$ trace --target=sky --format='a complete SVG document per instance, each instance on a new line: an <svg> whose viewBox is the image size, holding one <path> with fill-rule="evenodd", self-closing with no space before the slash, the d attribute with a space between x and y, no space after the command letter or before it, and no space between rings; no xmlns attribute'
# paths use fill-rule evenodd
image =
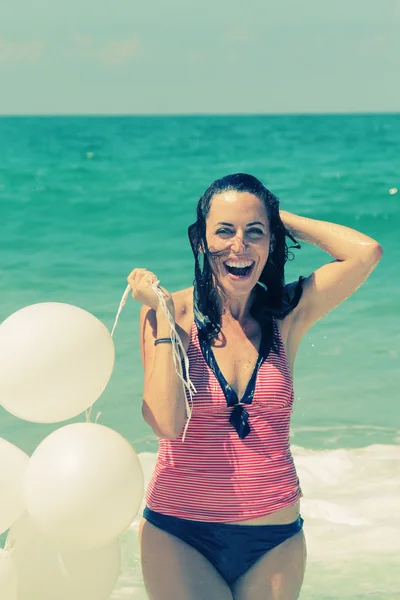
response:
<svg viewBox="0 0 400 600"><path fill-rule="evenodd" d="M39 114L232 114L400 112L400 0L192 0L0 0L0 115Z"/></svg>

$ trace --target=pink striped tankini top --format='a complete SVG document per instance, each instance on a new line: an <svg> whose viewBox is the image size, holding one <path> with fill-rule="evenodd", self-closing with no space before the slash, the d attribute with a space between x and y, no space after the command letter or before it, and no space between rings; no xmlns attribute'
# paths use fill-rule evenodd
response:
<svg viewBox="0 0 400 600"><path fill-rule="evenodd" d="M278 327L274 319L273 328L278 340L279 352L265 350L265 340L262 338L257 362L245 392L239 403L236 394L226 381L219 369L209 344L199 337L196 323L193 324L188 352L190 378L196 389L193 401L192 416L183 442L182 434L175 440L160 439L157 463L147 491L146 501L149 508L160 513L191 520L228 523L258 518L293 504L301 497L299 482L290 449L290 420L294 399L292 379Z"/></svg>

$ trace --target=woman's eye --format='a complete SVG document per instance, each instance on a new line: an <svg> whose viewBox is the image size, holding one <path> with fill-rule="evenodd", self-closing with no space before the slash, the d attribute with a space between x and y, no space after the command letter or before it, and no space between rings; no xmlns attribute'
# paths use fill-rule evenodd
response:
<svg viewBox="0 0 400 600"><path fill-rule="evenodd" d="M250 235L263 235L264 233L261 229L255 228L253 228L249 230L246 232Z"/></svg>
<svg viewBox="0 0 400 600"><path fill-rule="evenodd" d="M253 238L259 237L264 235L264 231L259 228L252 228L248 230L247 229L246 234L247 236ZM225 237L235 236L235 232L232 230L227 228L221 228L216 231L216 234Z"/></svg>

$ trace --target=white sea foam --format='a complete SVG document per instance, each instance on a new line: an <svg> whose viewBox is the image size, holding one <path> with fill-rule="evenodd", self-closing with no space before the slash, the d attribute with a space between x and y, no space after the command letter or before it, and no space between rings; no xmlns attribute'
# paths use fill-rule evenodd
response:
<svg viewBox="0 0 400 600"><path fill-rule="evenodd" d="M302 514L305 519L310 559L319 562L340 560L344 558L360 560L362 557L396 553L400 556L400 446L375 445L360 449L321 451L306 450L294 447L293 451L303 490Z"/></svg>
<svg viewBox="0 0 400 600"><path fill-rule="evenodd" d="M375 600L400 600L400 575L398 567L400 555L400 446L388 445L374 445L359 449L311 450L293 446L292 451L303 490L302 508L308 551L308 565L301 600L324 600L366 598L371 597ZM138 529L141 516L141 510L123 539L124 557L122 574L111 600L137 599L145 600L146 596L141 577L138 541ZM139 456L144 470L146 488L154 469L156 454L142 452Z"/></svg>

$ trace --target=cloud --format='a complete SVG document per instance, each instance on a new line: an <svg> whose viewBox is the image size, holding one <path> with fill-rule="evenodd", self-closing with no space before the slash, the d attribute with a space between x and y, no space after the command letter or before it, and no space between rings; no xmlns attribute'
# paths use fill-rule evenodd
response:
<svg viewBox="0 0 400 600"><path fill-rule="evenodd" d="M11 64L34 64L41 58L44 52L45 44L44 42L39 40L23 42L21 43L8 40L4 38L0 38L0 63Z"/></svg>
<svg viewBox="0 0 400 600"><path fill-rule="evenodd" d="M109 42L99 54L99 59L107 66L117 66L127 62L129 62L137 57L137 53L139 46L138 41L134 38L131 39Z"/></svg>
<svg viewBox="0 0 400 600"><path fill-rule="evenodd" d="M252 44L256 36L257 35L248 28L242 27L232 28L227 30L224 35L225 40L231 43L238 44Z"/></svg>
<svg viewBox="0 0 400 600"><path fill-rule="evenodd" d="M111 68L118 67L137 59L139 48L139 40L135 35L125 39L114 40L103 43L96 41L92 36L83 34L75 34L71 36L71 42L76 53L88 60L99 63L106 67Z"/></svg>

